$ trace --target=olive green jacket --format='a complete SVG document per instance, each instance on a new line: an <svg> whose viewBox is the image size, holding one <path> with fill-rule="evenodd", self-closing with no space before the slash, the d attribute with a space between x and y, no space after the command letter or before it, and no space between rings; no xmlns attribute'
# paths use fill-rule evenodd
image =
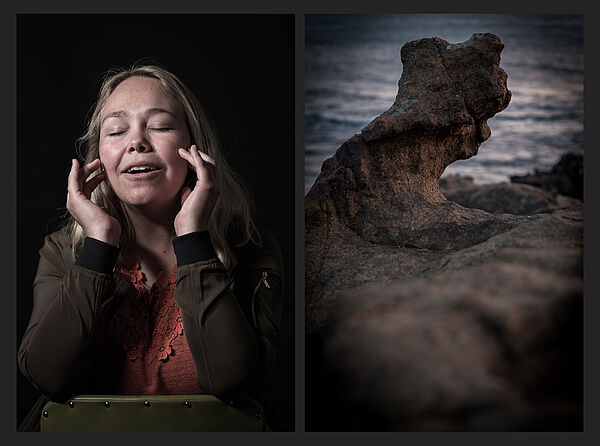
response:
<svg viewBox="0 0 600 446"><path fill-rule="evenodd" d="M174 298L181 310L185 334L194 360L198 384L202 388L219 397L226 397L259 384L273 367L278 343L279 327L283 304L283 269L280 251L274 237L261 231L262 246L249 243L240 248L233 248L238 264L231 270L227 270L218 258L178 266ZM105 327L115 308L130 291L131 284L117 272L106 274L77 265L65 231L61 230L46 237L44 244L40 251L40 260L33 288L33 308L31 318L18 352L19 368L35 388L52 399L66 398L75 394L94 393L94 353L102 342Z"/></svg>

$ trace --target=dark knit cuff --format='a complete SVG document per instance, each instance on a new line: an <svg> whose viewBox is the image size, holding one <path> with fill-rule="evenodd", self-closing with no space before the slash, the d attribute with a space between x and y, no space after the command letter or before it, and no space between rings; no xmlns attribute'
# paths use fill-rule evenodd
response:
<svg viewBox="0 0 600 446"><path fill-rule="evenodd" d="M75 262L76 265L105 274L111 274L116 263L119 253L119 248L107 243L90 237L86 237L82 248Z"/></svg>
<svg viewBox="0 0 600 446"><path fill-rule="evenodd" d="M209 231L199 231L195 232L189 233L173 239L173 245L177 260L177 265L181 266L211 259L216 258L217 256L211 241Z"/></svg>

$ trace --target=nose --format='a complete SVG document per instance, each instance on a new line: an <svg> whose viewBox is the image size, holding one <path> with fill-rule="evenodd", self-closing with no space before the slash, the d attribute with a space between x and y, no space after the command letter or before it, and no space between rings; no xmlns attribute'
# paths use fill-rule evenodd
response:
<svg viewBox="0 0 600 446"><path fill-rule="evenodd" d="M145 133L142 129L131 133L131 138L128 143L128 152L144 152L151 151L152 147L146 138Z"/></svg>

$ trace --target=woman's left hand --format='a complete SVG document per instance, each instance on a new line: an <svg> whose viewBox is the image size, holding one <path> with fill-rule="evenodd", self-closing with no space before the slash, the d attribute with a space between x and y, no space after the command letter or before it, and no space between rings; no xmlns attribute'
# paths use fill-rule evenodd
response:
<svg viewBox="0 0 600 446"><path fill-rule="evenodd" d="M193 189L187 186L183 187L180 193L181 204L181 208L174 220L174 225L177 236L199 231L208 230L209 221L219 196L219 182L218 173L215 161L211 157L204 153L199 151L195 145L192 145L189 151L179 148L179 155L188 162L190 166L196 173L197 180Z"/></svg>

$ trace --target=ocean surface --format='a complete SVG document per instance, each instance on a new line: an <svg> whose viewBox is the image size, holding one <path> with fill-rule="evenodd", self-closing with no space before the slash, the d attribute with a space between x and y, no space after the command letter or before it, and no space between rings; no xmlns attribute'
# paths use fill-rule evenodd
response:
<svg viewBox="0 0 600 446"><path fill-rule="evenodd" d="M491 32L499 36L505 46L501 54L501 67L508 73L508 87L512 93L511 105L488 121L493 136L481 145L478 155L467 160L454 162L443 174L456 173L473 177L477 184L510 181L508 176L549 169L567 152L583 152L583 87L584 71L582 15L565 15L410 14L401 15L387 14L382 15L306 15L305 45L305 194L309 190L320 171L322 162L333 155L341 144L390 107L394 100L402 70L400 48L407 42L427 37L438 37L453 43L467 41L473 33Z"/></svg>

